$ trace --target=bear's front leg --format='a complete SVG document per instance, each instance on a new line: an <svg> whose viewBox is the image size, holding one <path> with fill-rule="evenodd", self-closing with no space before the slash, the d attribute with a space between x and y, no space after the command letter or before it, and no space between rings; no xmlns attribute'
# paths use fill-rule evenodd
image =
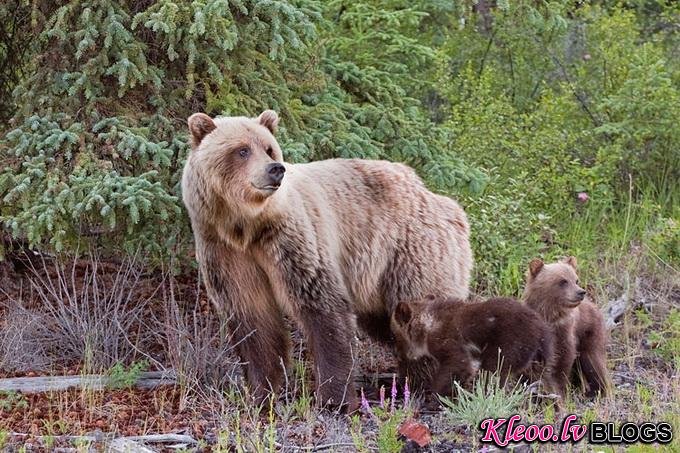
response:
<svg viewBox="0 0 680 453"><path fill-rule="evenodd" d="M198 243L199 261L209 297L215 306L221 319L227 321L232 342L240 358L244 363L244 374L255 399L260 403L272 392L278 391L282 383L289 357L290 341L281 310L276 302L266 274L250 256L222 244L206 244Z"/></svg>
<svg viewBox="0 0 680 453"><path fill-rule="evenodd" d="M293 316L304 332L313 361L317 384L317 396L321 403L351 411L358 407L354 386L354 363L353 344L356 328L354 308L350 301L339 269L326 245L320 242L310 224L292 219L287 219L279 227L261 235L259 262L271 277L275 293L281 295Z"/></svg>

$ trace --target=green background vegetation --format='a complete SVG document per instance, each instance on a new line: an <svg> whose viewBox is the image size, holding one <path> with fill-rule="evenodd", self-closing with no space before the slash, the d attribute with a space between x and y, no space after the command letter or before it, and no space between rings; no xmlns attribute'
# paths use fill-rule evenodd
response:
<svg viewBox="0 0 680 453"><path fill-rule="evenodd" d="M350 442L348 451L401 451L395 431L413 408L399 405L394 413L375 409L372 417L353 417L349 426L314 407L307 364L299 359L280 401L258 408L236 382L229 337L209 310L193 271L192 236L179 192L180 177L188 151L186 117L199 110L212 115L257 115L267 107L278 111L282 119L278 136L286 161L301 162L338 157L378 158L404 162L414 167L432 190L455 197L469 214L476 260L474 291L484 294L519 295L528 260L570 254L579 258L581 279L612 324L608 363L616 389L610 398L586 402L576 391L564 403L566 413L580 413L584 421L670 421L679 431L680 298L680 3L670 0L597 1L593 0L141 0L8 0L0 2L0 261L0 295L0 371L80 369L83 373L106 371L127 386L146 365L176 369L181 406L193 407L201 420L210 406L218 451L274 451L295 432L294 442ZM489 377L439 414L417 416L431 427L436 451L473 447L480 414L518 412L528 421L554 423L562 417L551 404L535 404L525 389L505 388ZM45 423L43 435L91 432L82 427L114 409L103 394L84 389L76 398L91 407L77 420L62 416L73 408L69 399L55 393L55 419ZM360 357L365 374L388 369L378 348L364 344ZM22 274L10 270L25 246L57 255L53 263L43 252ZM25 412L27 399L0 394L0 412ZM14 430L0 413L0 449ZM655 451L656 446L636 445L630 451ZM114 431L117 421L112 415L107 429ZM665 451L680 451L677 441Z"/></svg>
<svg viewBox="0 0 680 453"><path fill-rule="evenodd" d="M411 164L433 190L457 197L470 216L477 262L476 283L479 291L517 293L527 261L532 257L573 253L591 268L629 253L633 244L671 267L678 263L680 243L680 47L680 7L674 2L643 0L625 2L500 0L492 4L486 1L396 0L345 1L205 0L189 1L11 0L0 5L0 223L3 233L36 248L72 252L92 247L113 255L142 248L156 262L179 257L178 262L190 263L191 235L181 203L178 183L188 149L185 120L193 112L204 111L212 115L256 115L267 107L277 110L282 118L279 138L287 161L299 162L337 157L382 158ZM587 192L589 201L578 201L579 192Z"/></svg>

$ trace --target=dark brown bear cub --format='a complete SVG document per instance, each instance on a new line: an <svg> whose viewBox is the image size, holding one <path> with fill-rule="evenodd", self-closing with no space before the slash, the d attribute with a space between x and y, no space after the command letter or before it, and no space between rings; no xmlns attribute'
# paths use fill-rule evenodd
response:
<svg viewBox="0 0 680 453"><path fill-rule="evenodd" d="M588 397L594 397L598 392L604 394L607 389L608 377L606 363L606 349L607 333L603 317L596 305L585 299L586 291L580 287L576 269L576 260L573 256L556 263L545 264L539 259L531 260L527 277L527 283L523 298L526 304L540 314L550 326L555 339L553 380L563 395L571 378L580 375L580 381L585 384Z"/></svg>
<svg viewBox="0 0 680 453"><path fill-rule="evenodd" d="M494 298L482 303L467 303L454 299L437 299L431 297L425 300L399 303L392 317L392 328L395 335L398 350L404 355L399 362L407 365L399 371L408 377L418 388L444 395L451 395L453 380L457 381L464 387L469 385L479 370L495 371L500 368L502 382L509 372L516 374L528 372L538 363L546 363L547 358L552 357L552 336L546 323L532 310L513 299L503 298Z"/></svg>

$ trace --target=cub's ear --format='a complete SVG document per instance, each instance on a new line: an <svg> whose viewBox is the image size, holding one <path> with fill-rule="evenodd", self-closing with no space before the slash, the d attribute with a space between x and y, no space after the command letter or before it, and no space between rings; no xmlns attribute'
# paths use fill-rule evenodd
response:
<svg viewBox="0 0 680 453"><path fill-rule="evenodd" d="M271 110L264 110L258 118L259 123L264 126L268 128L272 134L275 134L279 123L279 116L275 111Z"/></svg>
<svg viewBox="0 0 680 453"><path fill-rule="evenodd" d="M574 256L570 256L563 259L562 262L569 265L575 270L577 269L577 261L575 257Z"/></svg>
<svg viewBox="0 0 680 453"><path fill-rule="evenodd" d="M410 320L412 315L411 308L409 304L405 302L401 302L397 304L394 315L394 317L397 323L403 325L407 324Z"/></svg>
<svg viewBox="0 0 680 453"><path fill-rule="evenodd" d="M537 258L536 259L532 259L529 264L529 268L528 277L531 279L535 278L539 273L542 269L544 265L544 263L541 259Z"/></svg>
<svg viewBox="0 0 680 453"><path fill-rule="evenodd" d="M188 118L188 127L191 134L192 148L193 150L200 144L204 137L214 130L216 126L212 118L203 113L195 113Z"/></svg>

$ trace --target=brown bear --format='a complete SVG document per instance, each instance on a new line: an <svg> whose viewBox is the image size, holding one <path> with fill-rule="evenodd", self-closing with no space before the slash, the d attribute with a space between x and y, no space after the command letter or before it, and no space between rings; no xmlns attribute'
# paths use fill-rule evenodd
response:
<svg viewBox="0 0 680 453"><path fill-rule="evenodd" d="M572 256L555 263L545 264L541 259L535 259L530 262L523 299L526 304L540 314L544 320L550 324L555 339L554 380L560 393L564 395L570 379L575 376L579 376L581 382L586 384L588 397L594 397L598 392L605 393L608 385L608 376L606 362L606 351L607 333L603 317L596 305L585 299L586 291L579 286L579 281L576 271L576 259Z"/></svg>
<svg viewBox="0 0 680 453"><path fill-rule="evenodd" d="M289 353L289 336L284 323L284 314L296 321L304 332L316 371L317 393L324 403L353 406L356 401L352 372L357 352L352 348L357 324L377 338L390 339L389 318L398 301L420 298L434 292L460 298L467 297L472 261L466 213L452 199L429 192L412 169L402 164L371 160L335 159L303 164L285 164L281 149L274 135L280 118L269 109L256 118L232 117L213 119L199 112L187 119L193 148L186 162L182 182L183 201L189 213L195 238L196 254L210 299L228 322L239 355L245 362L245 376L259 398L280 387Z"/></svg>
<svg viewBox="0 0 680 453"><path fill-rule="evenodd" d="M392 326L400 353L405 355L399 362L410 367L399 371L415 383L417 387L427 392L431 391L443 395L451 395L454 379L464 387L469 386L479 370L500 371L501 383L505 381L510 372L517 375L526 374L536 378L539 371L549 366L548 360L552 356L553 338L548 325L531 309L511 298L493 298L481 303L466 303L460 300L430 296L424 300L398 303L392 318ZM550 373L546 372L542 378L546 387L551 387Z"/></svg>

